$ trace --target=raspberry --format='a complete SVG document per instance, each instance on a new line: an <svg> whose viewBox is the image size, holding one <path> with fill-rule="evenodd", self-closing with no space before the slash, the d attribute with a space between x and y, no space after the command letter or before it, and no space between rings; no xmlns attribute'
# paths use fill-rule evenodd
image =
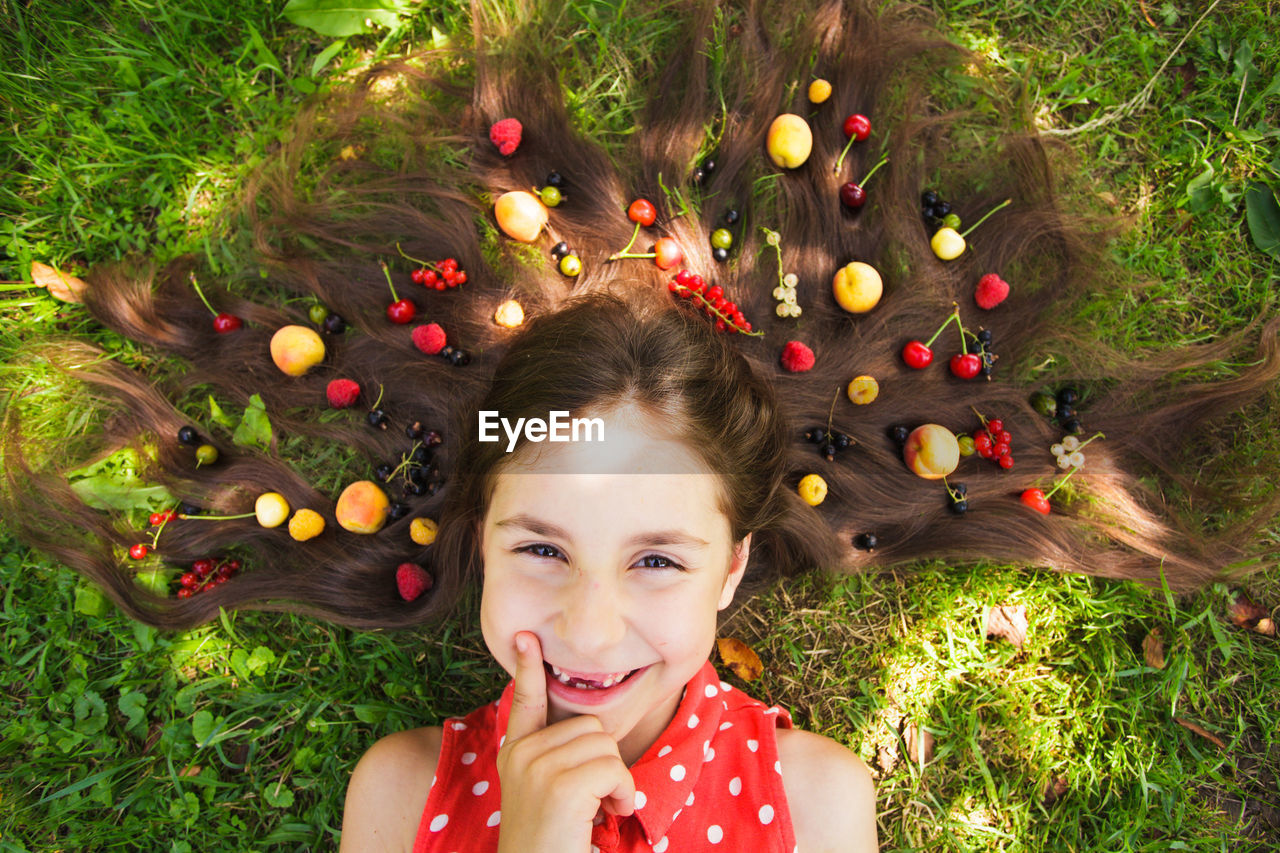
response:
<svg viewBox="0 0 1280 853"><path fill-rule="evenodd" d="M801 372L809 370L814 366L816 360L813 351L804 343L797 341L790 341L785 346L781 355L781 362L783 367L790 372Z"/></svg>
<svg viewBox="0 0 1280 853"><path fill-rule="evenodd" d="M288 522L288 532L295 541L306 541L319 535L324 531L325 521L321 515L313 510L304 508L297 511Z"/></svg>
<svg viewBox="0 0 1280 853"><path fill-rule="evenodd" d="M515 118L506 118L495 123L490 129L489 136L491 141L503 156L509 156L515 152L521 142L523 129L521 123Z"/></svg>
<svg viewBox="0 0 1280 853"><path fill-rule="evenodd" d="M1010 285L995 274L990 273L983 276L979 281L975 289L974 298L977 305L984 310L992 310L1006 299L1010 291Z"/></svg>
<svg viewBox="0 0 1280 853"><path fill-rule="evenodd" d="M360 386L355 381L343 378L331 380L326 389L326 394L330 407L340 409L349 407L355 403L360 393Z"/></svg>
<svg viewBox="0 0 1280 853"><path fill-rule="evenodd" d="M399 565L396 571L396 582L400 596L406 601L413 601L425 592L431 589L433 584L432 576L419 564L406 562Z"/></svg>
<svg viewBox="0 0 1280 853"><path fill-rule="evenodd" d="M415 346L424 354L433 355L438 354L446 344L446 335L440 324L432 323L416 327L412 332L412 339Z"/></svg>

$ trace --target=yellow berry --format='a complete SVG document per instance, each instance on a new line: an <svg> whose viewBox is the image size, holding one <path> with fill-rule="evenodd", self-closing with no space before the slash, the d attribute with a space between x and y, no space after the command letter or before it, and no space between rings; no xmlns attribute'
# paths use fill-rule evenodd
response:
<svg viewBox="0 0 1280 853"><path fill-rule="evenodd" d="M497 307L494 317L496 323L505 328L514 328L520 326L524 320L524 314L522 306L518 301L512 299L503 302Z"/></svg>
<svg viewBox="0 0 1280 853"><path fill-rule="evenodd" d="M808 98L812 104L820 104L826 101L830 96L832 92L832 86L827 80L819 78L812 81L808 88Z"/></svg>
<svg viewBox="0 0 1280 853"><path fill-rule="evenodd" d="M802 499L811 506L817 506L823 502L828 492L828 486L824 479L818 474L808 474L800 480L798 491Z"/></svg>
<svg viewBox="0 0 1280 853"><path fill-rule="evenodd" d="M848 385L847 394L851 402L857 405L865 405L871 403L878 397L879 387L877 380L869 375L861 375L853 379Z"/></svg>
<svg viewBox="0 0 1280 853"><path fill-rule="evenodd" d="M306 541L318 536L324 531L325 521L321 515L313 510L304 508L297 511L290 519L288 525L288 532L295 541Z"/></svg>
<svg viewBox="0 0 1280 853"><path fill-rule="evenodd" d="M410 536L415 543L422 546L430 545L435 541L438 531L438 525L436 521L425 517L419 517L412 520L410 526Z"/></svg>
<svg viewBox="0 0 1280 853"><path fill-rule="evenodd" d="M273 492L268 492L259 496L255 503L255 513L258 523L265 528L273 528L279 526L288 518L290 510L289 504L283 495Z"/></svg>

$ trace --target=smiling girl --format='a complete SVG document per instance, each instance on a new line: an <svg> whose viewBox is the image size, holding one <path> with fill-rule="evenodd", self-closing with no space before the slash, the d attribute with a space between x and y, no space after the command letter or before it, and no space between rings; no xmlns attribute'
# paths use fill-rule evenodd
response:
<svg viewBox="0 0 1280 853"><path fill-rule="evenodd" d="M818 553L803 528L811 512L786 485L785 432L771 390L707 324L681 310L638 310L615 298L596 296L537 320L511 347L481 408L525 418L560 410L603 419L604 442L521 445L508 455L469 436L459 461L458 501L446 510L444 551L462 550L464 563L483 576L481 622L486 646L514 679L499 701L457 721L384 737L360 760L348 792L342 849L582 851L590 850L875 850L876 834L871 778L860 760L839 743L794 729L785 710L765 707L721 681L708 661L720 613L730 606L744 577L819 563L833 555Z"/></svg>

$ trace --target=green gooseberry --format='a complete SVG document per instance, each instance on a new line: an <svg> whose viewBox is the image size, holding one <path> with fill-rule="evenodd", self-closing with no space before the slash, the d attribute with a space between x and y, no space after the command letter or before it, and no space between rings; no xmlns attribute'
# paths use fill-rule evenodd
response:
<svg viewBox="0 0 1280 853"><path fill-rule="evenodd" d="M733 239L733 235L728 229L720 228L713 231L710 237L710 242L713 248L719 248L727 250L732 247Z"/></svg>
<svg viewBox="0 0 1280 853"><path fill-rule="evenodd" d="M1041 415L1050 418L1055 417L1057 412L1057 402L1054 395L1046 391L1038 391L1031 395L1030 402L1033 408Z"/></svg>
<svg viewBox="0 0 1280 853"><path fill-rule="evenodd" d="M542 202L548 207L555 207L559 205L563 198L561 191L557 187L548 185L543 187L538 191Z"/></svg>
<svg viewBox="0 0 1280 853"><path fill-rule="evenodd" d="M320 303L315 303L309 308L308 315L311 323L318 325L322 324L328 315L329 312L326 306Z"/></svg>
<svg viewBox="0 0 1280 853"><path fill-rule="evenodd" d="M576 276L580 273L582 266L580 259L575 254L565 254L559 262L559 268L562 274L572 277Z"/></svg>
<svg viewBox="0 0 1280 853"><path fill-rule="evenodd" d="M961 225L961 219L956 213L951 213L942 218L942 222L943 226L958 230Z"/></svg>
<svg viewBox="0 0 1280 853"><path fill-rule="evenodd" d="M210 444L203 444L196 448L195 455L198 466L210 465L218 461L219 455L217 448Z"/></svg>
<svg viewBox="0 0 1280 853"><path fill-rule="evenodd" d="M957 437L957 443L959 448L959 452L962 457L968 457L974 454L976 449L974 440L972 436L965 434Z"/></svg>

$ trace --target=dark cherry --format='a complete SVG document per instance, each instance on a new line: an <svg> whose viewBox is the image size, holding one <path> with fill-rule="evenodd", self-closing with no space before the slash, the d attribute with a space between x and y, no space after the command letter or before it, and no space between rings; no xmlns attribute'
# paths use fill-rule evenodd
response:
<svg viewBox="0 0 1280 853"><path fill-rule="evenodd" d="M852 209L856 209L861 207L865 204L867 196L865 190L858 184L854 182L847 182L840 187L839 193L841 202L844 206Z"/></svg>
<svg viewBox="0 0 1280 853"><path fill-rule="evenodd" d="M200 444L201 440L200 435L193 426L185 425L178 430L177 437L178 441L182 444L191 446Z"/></svg>
<svg viewBox="0 0 1280 853"><path fill-rule="evenodd" d="M324 320L322 326L324 332L330 334L339 334L345 331L346 327L345 320L339 315L335 313L329 313Z"/></svg>
<svg viewBox="0 0 1280 853"><path fill-rule="evenodd" d="M238 317L224 312L216 315L213 321L213 327L216 333L223 334L233 332L241 328L242 320Z"/></svg>

